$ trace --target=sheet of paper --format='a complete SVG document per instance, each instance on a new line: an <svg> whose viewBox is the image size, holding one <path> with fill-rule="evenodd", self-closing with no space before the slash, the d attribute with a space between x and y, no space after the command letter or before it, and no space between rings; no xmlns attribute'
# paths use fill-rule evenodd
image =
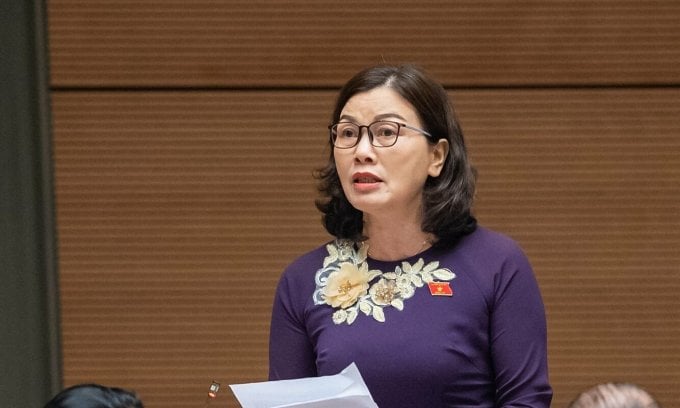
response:
<svg viewBox="0 0 680 408"><path fill-rule="evenodd" d="M378 408L364 382L356 365L352 363L340 373L336 375L288 380L273 381L244 384L234 384L230 386L234 394L243 408L359 408Z"/></svg>

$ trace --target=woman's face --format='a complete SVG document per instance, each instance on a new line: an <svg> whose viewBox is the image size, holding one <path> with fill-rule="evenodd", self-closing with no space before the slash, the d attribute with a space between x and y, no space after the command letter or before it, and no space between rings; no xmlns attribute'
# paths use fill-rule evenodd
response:
<svg viewBox="0 0 680 408"><path fill-rule="evenodd" d="M441 139L435 146L428 143L427 137L417 131L402 127L396 142L392 147L376 147L371 145L366 129L362 128L363 136L355 147L345 149L333 148L337 171L345 194L352 205L366 214L376 216L396 216L420 214L421 210L423 188L428 176L437 177L440 173L448 151L448 141ZM353 96L347 101L340 115L340 121L348 121L360 125L368 125L377 120L386 120L399 122L422 129L422 124L413 106L389 87L382 86Z"/></svg>

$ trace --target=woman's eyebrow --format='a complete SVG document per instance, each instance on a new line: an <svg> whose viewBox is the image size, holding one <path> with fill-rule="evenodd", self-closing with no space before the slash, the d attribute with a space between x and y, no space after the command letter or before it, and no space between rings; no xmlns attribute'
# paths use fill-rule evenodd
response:
<svg viewBox="0 0 680 408"><path fill-rule="evenodd" d="M353 117L353 116L345 114L344 114L340 116L339 121L346 120L353 122L356 122L356 118Z"/></svg>
<svg viewBox="0 0 680 408"><path fill-rule="evenodd" d="M386 114L382 114L375 116L374 120L379 120L391 118L396 118L405 121L407 120L402 116L396 113L384 113Z"/></svg>
<svg viewBox="0 0 680 408"><path fill-rule="evenodd" d="M379 114L374 117L374 121L382 120L392 118L401 119L399 120L407 121L404 117L397 113L385 113L383 114ZM354 122L356 122L356 118L350 115L344 114L340 116L339 120L346 120Z"/></svg>

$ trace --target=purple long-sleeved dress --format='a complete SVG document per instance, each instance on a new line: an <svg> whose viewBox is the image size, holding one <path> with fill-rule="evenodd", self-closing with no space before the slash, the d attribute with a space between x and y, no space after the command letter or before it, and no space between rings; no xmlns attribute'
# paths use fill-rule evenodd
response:
<svg viewBox="0 0 680 408"><path fill-rule="evenodd" d="M538 286L529 262L515 241L479 226L474 233L464 237L454 249L431 248L413 257L397 262L376 261L363 253L330 243L301 256L285 270L277 288L273 309L270 338L270 380L337 374L352 362L356 363L376 403L382 408L415 407L549 407L553 392L548 381L545 312ZM342 264L357 264L357 270L365 261L371 274L371 289L349 307L342 309L325 304L322 294L332 272L345 268ZM428 281L441 282L430 286Z"/></svg>

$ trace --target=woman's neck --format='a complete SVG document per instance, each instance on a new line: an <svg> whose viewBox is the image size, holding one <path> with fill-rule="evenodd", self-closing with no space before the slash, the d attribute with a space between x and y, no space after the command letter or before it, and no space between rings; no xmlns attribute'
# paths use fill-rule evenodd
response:
<svg viewBox="0 0 680 408"><path fill-rule="evenodd" d="M363 243L369 246L368 251L370 257L375 259L388 261L404 259L415 255L423 251L431 246L433 242L433 236L423 231L419 220L386 221L380 222L374 219L369 219L364 221L364 234L368 239Z"/></svg>

